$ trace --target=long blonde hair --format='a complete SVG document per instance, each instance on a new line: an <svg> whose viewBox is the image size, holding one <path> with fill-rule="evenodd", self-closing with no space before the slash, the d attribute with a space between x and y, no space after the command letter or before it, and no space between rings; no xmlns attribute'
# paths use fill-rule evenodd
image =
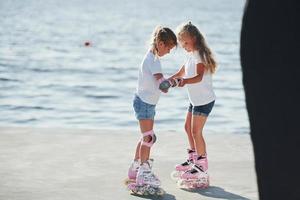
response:
<svg viewBox="0 0 300 200"><path fill-rule="evenodd" d="M212 54L212 52L208 46L205 40L205 39L197 27L190 22L189 22L179 26L177 36L178 34L179 41L183 34L187 34L191 37L193 37L196 39L194 44L196 49L198 50L203 63L208 70L212 73L214 73L216 70L217 65L215 60Z"/></svg>
<svg viewBox="0 0 300 200"><path fill-rule="evenodd" d="M154 50L154 54L157 54L157 46L158 42L162 41L165 45L170 46L177 46L177 39L176 35L171 29L167 27L157 26L154 30L152 34L151 41L150 40L151 46Z"/></svg>

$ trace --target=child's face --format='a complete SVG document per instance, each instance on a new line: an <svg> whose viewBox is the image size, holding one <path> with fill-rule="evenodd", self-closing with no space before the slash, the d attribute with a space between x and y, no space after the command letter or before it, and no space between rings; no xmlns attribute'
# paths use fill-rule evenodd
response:
<svg viewBox="0 0 300 200"><path fill-rule="evenodd" d="M163 56L171 52L169 51L176 45L167 45L163 42L161 41L160 42L159 41L157 46L158 52L158 56L162 57Z"/></svg>
<svg viewBox="0 0 300 200"><path fill-rule="evenodd" d="M195 41L194 37L189 36L191 35L186 34L182 34L179 38L179 42L182 47L183 48L188 52L194 51L195 49Z"/></svg>

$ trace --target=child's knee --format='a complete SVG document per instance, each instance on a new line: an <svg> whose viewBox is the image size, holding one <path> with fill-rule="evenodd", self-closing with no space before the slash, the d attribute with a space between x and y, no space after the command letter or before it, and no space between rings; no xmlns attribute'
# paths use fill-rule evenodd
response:
<svg viewBox="0 0 300 200"><path fill-rule="evenodd" d="M185 123L184 128L187 133L191 132L191 128L189 124L187 123Z"/></svg>
<svg viewBox="0 0 300 200"><path fill-rule="evenodd" d="M156 141L156 135L155 135L153 130L152 130L142 133L143 135L141 139L141 145L143 146L152 147L153 145Z"/></svg>
<svg viewBox="0 0 300 200"><path fill-rule="evenodd" d="M202 137L202 132L198 130L192 130L192 134L193 138L200 137Z"/></svg>

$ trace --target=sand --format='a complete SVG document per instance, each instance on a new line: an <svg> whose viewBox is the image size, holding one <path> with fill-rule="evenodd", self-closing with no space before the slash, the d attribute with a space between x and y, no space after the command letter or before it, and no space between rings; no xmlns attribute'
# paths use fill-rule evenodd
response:
<svg viewBox="0 0 300 200"><path fill-rule="evenodd" d="M153 197L142 197L131 195L125 188L123 181L126 177L128 168L131 162L137 141L140 137L137 130L128 130L124 131L112 130L44 128L0 127L0 200L120 200L143 199L157 199ZM162 199L168 200L225 199L258 199L253 152L250 138L248 134L214 133L205 133L208 155L210 180L211 186L204 190L187 191L178 188L170 176L175 164L182 162L186 157L187 140L185 134L180 130L174 132L156 130L158 141L154 144L151 157L155 159L153 169L161 179L163 188L166 192Z"/></svg>

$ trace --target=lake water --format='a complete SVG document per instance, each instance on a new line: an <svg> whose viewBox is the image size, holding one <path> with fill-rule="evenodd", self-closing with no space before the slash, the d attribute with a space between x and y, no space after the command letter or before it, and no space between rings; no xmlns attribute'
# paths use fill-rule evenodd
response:
<svg viewBox="0 0 300 200"><path fill-rule="evenodd" d="M142 59L147 50L151 33L156 25L164 25L174 29L183 22L192 21L203 32L210 47L215 54L218 64L218 70L214 77L214 87L217 98L215 106L204 129L208 132L219 133L249 133L248 119L246 110L239 57L239 43L242 13L245 1L237 0L220 1L220 0L200 1L142 0L74 0L66 1L54 0L50 1L30 0L0 1L0 126L66 127L87 128L128 129L137 129L137 124L132 107L132 100L137 82L138 69ZM184 120L188 103L186 88L174 88L167 94L162 94L158 104L155 127L156 131L163 130L172 130L183 131ZM186 53L179 47L161 59L164 73L168 76L177 71L186 59ZM90 47L84 45L86 41L91 43Z"/></svg>

